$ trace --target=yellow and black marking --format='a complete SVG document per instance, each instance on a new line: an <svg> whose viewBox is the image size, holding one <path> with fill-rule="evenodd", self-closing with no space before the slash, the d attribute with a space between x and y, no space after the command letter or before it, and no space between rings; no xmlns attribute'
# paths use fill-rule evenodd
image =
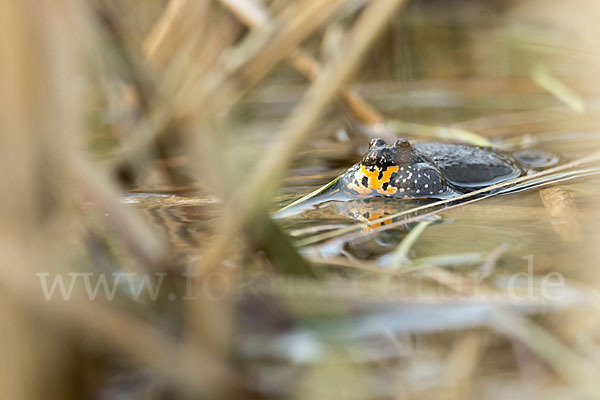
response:
<svg viewBox="0 0 600 400"><path fill-rule="evenodd" d="M360 195L371 195L375 193L386 195L392 195L396 193L398 189L391 184L391 178L393 173L399 170L399 166L391 166L382 168L375 166L370 166L360 165L360 168L356 171L352 180L347 186L351 189L355 191Z"/></svg>

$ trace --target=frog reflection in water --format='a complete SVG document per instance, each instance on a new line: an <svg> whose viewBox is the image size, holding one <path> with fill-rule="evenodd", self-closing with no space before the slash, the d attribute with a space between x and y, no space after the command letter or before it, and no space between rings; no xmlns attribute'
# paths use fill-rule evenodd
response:
<svg viewBox="0 0 600 400"><path fill-rule="evenodd" d="M435 143L423 143L412 145L407 139L398 139L390 146L381 138L371 140L369 149L360 163L353 166L340 177L339 187L349 198L388 197L402 199L448 198L475 190L523 175L527 172L515 155L488 148L470 145Z"/></svg>

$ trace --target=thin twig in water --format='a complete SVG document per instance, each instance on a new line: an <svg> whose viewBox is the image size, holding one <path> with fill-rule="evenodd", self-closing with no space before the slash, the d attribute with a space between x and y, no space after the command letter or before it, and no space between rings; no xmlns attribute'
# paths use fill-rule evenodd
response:
<svg viewBox="0 0 600 400"><path fill-rule="evenodd" d="M491 276L498 262L504 253L511 247L510 243L506 242L501 244L489 253L484 262L479 269L480 276L482 279Z"/></svg>
<svg viewBox="0 0 600 400"><path fill-rule="evenodd" d="M418 238L425 230L425 229L437 219L439 218L432 217L431 219L427 219L420 222L406 235L397 247L393 254L392 263L392 269L396 271L401 270L403 265L405 265L408 260L408 254L411 248L414 244Z"/></svg>

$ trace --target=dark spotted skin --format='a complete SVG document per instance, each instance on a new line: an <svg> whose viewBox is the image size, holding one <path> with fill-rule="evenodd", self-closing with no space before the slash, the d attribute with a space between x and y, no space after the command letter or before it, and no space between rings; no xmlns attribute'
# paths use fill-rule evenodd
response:
<svg viewBox="0 0 600 400"><path fill-rule="evenodd" d="M445 198L458 194L465 193L523 175L525 171L514 156L508 153L478 146L436 143L425 143L412 145L407 139L398 140L390 146L383 139L373 139L367 152L361 162L351 167L340 179L340 187L347 196L354 198L364 198L376 196L399 198Z"/></svg>

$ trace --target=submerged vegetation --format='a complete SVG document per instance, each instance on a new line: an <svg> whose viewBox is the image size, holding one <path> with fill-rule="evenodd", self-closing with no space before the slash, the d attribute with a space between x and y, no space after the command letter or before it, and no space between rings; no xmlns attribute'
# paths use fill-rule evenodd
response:
<svg viewBox="0 0 600 400"><path fill-rule="evenodd" d="M599 27L595 19L600 7L592 0L549 2L538 0L294 0L183 0L39 2L25 0L0 2L1 255L0 284L3 309L1 399L199 399L203 398L396 399L596 398L600 390L599 266L600 202ZM522 176L442 200L350 199L331 196L340 175L359 160L374 136L393 141L465 143L515 152L545 152L556 157L556 165L535 167Z"/></svg>

